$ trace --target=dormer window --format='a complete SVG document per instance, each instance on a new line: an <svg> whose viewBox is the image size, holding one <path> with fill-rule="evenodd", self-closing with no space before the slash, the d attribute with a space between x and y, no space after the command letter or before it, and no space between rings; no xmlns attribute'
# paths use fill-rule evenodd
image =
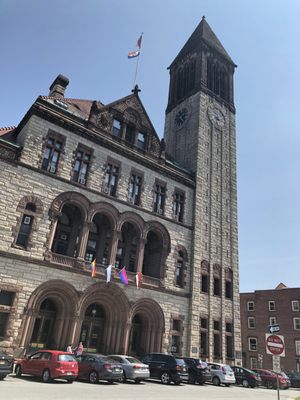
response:
<svg viewBox="0 0 300 400"><path fill-rule="evenodd" d="M115 119L114 118L113 123L112 134L116 137L120 138L121 136L121 122L119 120Z"/></svg>
<svg viewBox="0 0 300 400"><path fill-rule="evenodd" d="M138 132L137 141L137 147L140 149L144 150L145 148L146 142L146 138L144 133L140 132Z"/></svg>
<svg viewBox="0 0 300 400"><path fill-rule="evenodd" d="M125 142L129 144L134 144L135 138L135 128L133 126L129 125L126 126L125 138Z"/></svg>

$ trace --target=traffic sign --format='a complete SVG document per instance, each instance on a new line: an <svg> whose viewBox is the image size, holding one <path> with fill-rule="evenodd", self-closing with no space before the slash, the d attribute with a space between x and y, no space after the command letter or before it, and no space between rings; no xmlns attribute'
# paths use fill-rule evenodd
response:
<svg viewBox="0 0 300 400"><path fill-rule="evenodd" d="M280 335L268 334L266 334L266 350L267 354L283 357L285 356L285 350L284 337Z"/></svg>
<svg viewBox="0 0 300 400"><path fill-rule="evenodd" d="M274 325L269 325L269 332L272 333L278 332L280 331L280 327L279 324L272 324Z"/></svg>

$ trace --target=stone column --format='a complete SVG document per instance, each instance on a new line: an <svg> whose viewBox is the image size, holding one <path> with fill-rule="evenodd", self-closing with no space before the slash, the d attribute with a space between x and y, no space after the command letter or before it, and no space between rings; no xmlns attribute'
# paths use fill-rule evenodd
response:
<svg viewBox="0 0 300 400"><path fill-rule="evenodd" d="M51 249L53 245L53 242L56 231L58 221L61 216L62 213L58 211L54 210L50 210L49 213L49 218L51 222L49 232L46 243L46 259L50 258Z"/></svg>
<svg viewBox="0 0 300 400"><path fill-rule="evenodd" d="M110 264L114 266L115 262L116 255L118 244L119 239L121 235L121 232L117 230L113 230L113 233L111 241L111 245L109 255L108 264Z"/></svg>
<svg viewBox="0 0 300 400"><path fill-rule="evenodd" d="M85 220L81 233L80 242L78 251L77 258L81 260L84 260L86 250L89 234L90 223L86 221Z"/></svg>
<svg viewBox="0 0 300 400"><path fill-rule="evenodd" d="M136 271L138 272L142 272L143 263L144 259L144 255L145 245L147 241L148 240L144 238L140 238L138 244L137 254L136 265Z"/></svg>

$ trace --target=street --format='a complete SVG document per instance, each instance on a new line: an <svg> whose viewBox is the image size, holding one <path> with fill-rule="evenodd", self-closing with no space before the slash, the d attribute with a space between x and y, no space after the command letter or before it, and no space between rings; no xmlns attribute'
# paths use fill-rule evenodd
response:
<svg viewBox="0 0 300 400"><path fill-rule="evenodd" d="M26 376L21 378L16 378L13 374L4 380L0 382L0 387L1 399L18 400L54 400L80 400L85 399L90 400L109 399L125 400L129 399L158 400L162 400L203 399L216 400L220 399L225 400L255 400L277 400L277 391L263 388L255 389L245 388L236 386L228 387L216 387L212 385L204 385L206 386L183 384L179 386L172 385L163 385L155 381L138 384L133 383L121 384L123 383L116 384L100 383L95 385L83 382L76 382L69 384L64 381L58 381L48 384L43 383L38 379ZM296 389L280 390L280 400L290 400L295 398L300 395L300 390Z"/></svg>

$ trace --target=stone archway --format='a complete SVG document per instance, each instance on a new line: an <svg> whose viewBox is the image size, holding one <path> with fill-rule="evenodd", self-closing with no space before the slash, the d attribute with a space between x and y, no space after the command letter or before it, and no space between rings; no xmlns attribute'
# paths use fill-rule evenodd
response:
<svg viewBox="0 0 300 400"><path fill-rule="evenodd" d="M68 343L73 343L75 322L79 297L77 292L73 286L66 282L61 280L49 280L35 289L28 302L21 329L20 347L28 351L31 347L31 340L37 336L37 332L39 328L36 323L38 318L44 319L48 316L49 324L51 324L51 337L48 337L46 341L42 340L39 346L48 346L55 349L65 349Z"/></svg>
<svg viewBox="0 0 300 400"><path fill-rule="evenodd" d="M164 331L164 327L165 325L163 312L160 306L155 300L144 298L137 301L132 308L131 315L131 323L127 348L128 354L139 356L151 352L161 352L162 338Z"/></svg>
<svg viewBox="0 0 300 400"><path fill-rule="evenodd" d="M101 308L105 317L104 319L104 326L99 325L99 329L101 329L101 350L104 354L113 353L117 353L121 354L125 353L125 345L127 341L128 329L127 322L129 318L130 304L125 292L118 286L112 283L107 287L104 282L98 282L87 289L83 295L80 304L80 308L79 319L76 334L77 340L78 342L82 331L83 324L86 320L86 313L90 305L95 304Z"/></svg>

